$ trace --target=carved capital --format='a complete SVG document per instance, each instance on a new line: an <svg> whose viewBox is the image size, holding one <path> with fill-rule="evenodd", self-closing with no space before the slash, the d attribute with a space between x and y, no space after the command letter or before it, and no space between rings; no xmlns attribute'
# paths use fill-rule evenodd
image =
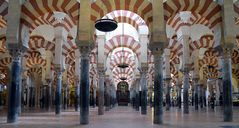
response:
<svg viewBox="0 0 239 128"><path fill-rule="evenodd" d="M105 73L106 69L102 68L98 68L98 71L99 77L104 77L105 75Z"/></svg>
<svg viewBox="0 0 239 128"><path fill-rule="evenodd" d="M9 53L12 57L13 62L16 61L20 61L20 60L24 53L27 49L26 47L17 45L15 44L8 44L8 47Z"/></svg>
<svg viewBox="0 0 239 128"><path fill-rule="evenodd" d="M79 47L79 50L81 54L82 59L89 59L91 51L93 47L89 45L84 45L83 47L83 45Z"/></svg>
<svg viewBox="0 0 239 128"><path fill-rule="evenodd" d="M54 67L54 69L57 75L57 77L61 76L64 71L64 70L61 66L60 64L55 64Z"/></svg>
<svg viewBox="0 0 239 128"><path fill-rule="evenodd" d="M146 75L148 71L148 66L143 65L145 66L141 65L141 68L139 70L142 75Z"/></svg>
<svg viewBox="0 0 239 128"><path fill-rule="evenodd" d="M231 56L233 52L233 47L225 47L224 46L223 51L222 57L225 59L231 58Z"/></svg>

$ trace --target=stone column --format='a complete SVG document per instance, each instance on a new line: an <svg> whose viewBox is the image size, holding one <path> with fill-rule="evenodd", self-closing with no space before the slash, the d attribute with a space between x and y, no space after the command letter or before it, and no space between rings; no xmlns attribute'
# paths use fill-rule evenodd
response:
<svg viewBox="0 0 239 128"><path fill-rule="evenodd" d="M183 103L184 109L183 110L184 114L188 114L189 112L189 98L188 100L189 94L188 95L189 85L189 72L188 71L184 71L184 75L183 86Z"/></svg>
<svg viewBox="0 0 239 128"><path fill-rule="evenodd" d="M181 84L179 84L181 83L177 84L177 100L178 108L181 109Z"/></svg>
<svg viewBox="0 0 239 128"><path fill-rule="evenodd" d="M140 79L141 89L141 114L146 115L147 113L147 80L146 76L147 74L148 68L149 67L145 66L140 65L142 66L140 71L141 75L141 81Z"/></svg>
<svg viewBox="0 0 239 128"><path fill-rule="evenodd" d="M98 90L99 88L98 92L99 96L98 94L98 115L104 115L104 86L105 80L104 82L105 77L104 79L105 73L105 69L103 68L98 68L99 80L99 86Z"/></svg>
<svg viewBox="0 0 239 128"><path fill-rule="evenodd" d="M88 45L83 45L79 47L81 54L81 61L80 82L80 123L83 124L88 124L89 122L89 74L90 58L89 58L92 47Z"/></svg>
<svg viewBox="0 0 239 128"><path fill-rule="evenodd" d="M166 111L169 111L170 110L171 100L170 95L171 87L170 82L171 78L167 78L165 79L166 87Z"/></svg>
<svg viewBox="0 0 239 128"><path fill-rule="evenodd" d="M136 108L135 106L136 111L139 111L139 99L140 101L139 96L139 79L137 77L136 82L136 91L135 102Z"/></svg>
<svg viewBox="0 0 239 128"><path fill-rule="evenodd" d="M68 96L68 88L66 84L64 87L64 104L63 108L66 109L67 109L67 105L69 104L67 104Z"/></svg>
<svg viewBox="0 0 239 128"><path fill-rule="evenodd" d="M96 87L94 87L93 90L93 108L95 108L96 104Z"/></svg>
<svg viewBox="0 0 239 128"><path fill-rule="evenodd" d="M79 49L75 50L75 54L76 58L75 63L75 100L74 98L75 102L74 101L75 105L75 111L79 111L80 101L80 78L81 66L78 65L81 65L81 59L80 61L81 54L79 50L77 50Z"/></svg>
<svg viewBox="0 0 239 128"><path fill-rule="evenodd" d="M60 65L55 65L55 72L57 76L57 78L56 76L57 82L55 94L55 113L56 115L60 115L61 114L61 110L62 98L61 99L62 95L62 74L63 70L62 70Z"/></svg>
<svg viewBox="0 0 239 128"><path fill-rule="evenodd" d="M222 67L223 75L223 99L224 115L224 120L225 122L229 122L233 121L232 101L232 71L231 58L232 48L224 48L223 51L223 59L222 57L223 65L223 69Z"/></svg>
<svg viewBox="0 0 239 128"><path fill-rule="evenodd" d="M8 109L7 122L9 123L13 123L18 121L18 112L20 105L19 100L20 100L19 98L21 95L20 85L21 81L20 77L21 73L21 57L22 53L21 49L20 49L16 47L15 49L10 49L10 54L12 57L11 75L11 84L9 85L8 100Z"/></svg>
<svg viewBox="0 0 239 128"><path fill-rule="evenodd" d="M47 85L48 83L46 97L47 97L46 100L47 98L46 103L47 101L46 106L46 110L50 111L52 104L52 92L51 83L51 79L46 79Z"/></svg>
<svg viewBox="0 0 239 128"><path fill-rule="evenodd" d="M153 51L154 59L154 72L155 76L154 81L154 118L153 123L156 124L162 124L163 122L163 68L162 70L163 64L163 59L162 54L163 50L158 48L151 50Z"/></svg>
<svg viewBox="0 0 239 128"><path fill-rule="evenodd" d="M133 100L132 98L133 102L133 108L136 109L136 102L135 104L136 100L136 91L134 87L133 92Z"/></svg>
<svg viewBox="0 0 239 128"><path fill-rule="evenodd" d="M110 89L111 91L111 86L109 78L107 78L106 85L106 106L105 110L108 111L110 110L110 105L111 107L110 103L111 104L110 98L111 100L111 94Z"/></svg>
<svg viewBox="0 0 239 128"><path fill-rule="evenodd" d="M203 108L203 84L200 84L199 87L199 93L200 91L199 96L200 107Z"/></svg>
<svg viewBox="0 0 239 128"><path fill-rule="evenodd" d="M75 104L75 111L79 111L80 101L80 89L79 80L80 79L76 78L75 83L75 100L74 98L75 102L74 101Z"/></svg>
<svg viewBox="0 0 239 128"><path fill-rule="evenodd" d="M21 93L21 55L27 50L29 38L29 30L30 29L25 26L24 25L20 26L21 11L21 1L14 0L8 2L8 14L7 18L8 20L7 24L6 37L6 44L10 54L12 58L11 71L11 77L10 75L11 80L8 89L8 105L7 122L9 123L13 123L18 121L18 113L20 109L21 105L20 103Z"/></svg>
<svg viewBox="0 0 239 128"><path fill-rule="evenodd" d="M199 106L198 99L199 99L198 95L199 91L198 80L197 78L194 78L194 95L193 93L194 97L195 109L196 110L198 110L198 104Z"/></svg>

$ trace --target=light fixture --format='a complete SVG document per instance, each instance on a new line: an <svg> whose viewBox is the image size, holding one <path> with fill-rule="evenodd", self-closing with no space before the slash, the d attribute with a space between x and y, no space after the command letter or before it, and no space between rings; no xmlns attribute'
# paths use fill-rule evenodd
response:
<svg viewBox="0 0 239 128"><path fill-rule="evenodd" d="M123 81L127 80L127 78L125 77L121 77L119 78Z"/></svg>
<svg viewBox="0 0 239 128"><path fill-rule="evenodd" d="M110 32L116 29L118 25L117 26L117 21L116 21L112 19L100 19L96 21L95 24L95 28L100 31L105 32Z"/></svg>

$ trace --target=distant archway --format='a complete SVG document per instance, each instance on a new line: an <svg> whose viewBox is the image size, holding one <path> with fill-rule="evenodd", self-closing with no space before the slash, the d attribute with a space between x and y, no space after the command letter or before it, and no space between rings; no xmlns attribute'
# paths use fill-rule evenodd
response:
<svg viewBox="0 0 239 128"><path fill-rule="evenodd" d="M122 81L118 83L117 88L117 101L119 106L127 106L129 102L129 95L130 97L129 90L129 84L127 82L123 81Z"/></svg>

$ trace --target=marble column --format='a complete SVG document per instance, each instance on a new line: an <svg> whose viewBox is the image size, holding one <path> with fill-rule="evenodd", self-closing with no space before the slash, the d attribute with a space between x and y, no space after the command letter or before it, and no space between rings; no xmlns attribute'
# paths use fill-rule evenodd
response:
<svg viewBox="0 0 239 128"><path fill-rule="evenodd" d="M106 106L105 110L108 111L110 110L110 85L107 84L106 89Z"/></svg>
<svg viewBox="0 0 239 128"><path fill-rule="evenodd" d="M93 108L95 108L96 104L96 87L94 87L93 90Z"/></svg>
<svg viewBox="0 0 239 128"><path fill-rule="evenodd" d="M66 84L64 87L64 104L63 108L66 109L67 109L67 105L69 104L67 104L68 96L68 88Z"/></svg>
<svg viewBox="0 0 239 128"><path fill-rule="evenodd" d="M148 67L144 66L146 67L141 67L140 74L141 72L141 78L140 82L141 86L141 113L142 115L146 115L147 113L147 81L146 74L147 76Z"/></svg>
<svg viewBox="0 0 239 128"><path fill-rule="evenodd" d="M133 99L132 97L133 102L132 100L133 104L132 105L135 110L136 108L135 100L136 98L136 91L134 87L133 92Z"/></svg>
<svg viewBox="0 0 239 128"><path fill-rule="evenodd" d="M52 104L52 92L51 83L51 79L46 79L47 85L48 83L47 90L47 94L46 95L47 99L46 97L47 101L46 100L47 104L46 102L46 108L49 112L50 111Z"/></svg>
<svg viewBox="0 0 239 128"><path fill-rule="evenodd" d="M177 85L177 104L179 109L181 109L181 85L178 81L176 85Z"/></svg>
<svg viewBox="0 0 239 128"><path fill-rule="evenodd" d="M140 80L136 79L137 83L136 81L136 90L135 103L136 106L135 107L136 111L139 111L139 99L140 101L139 96L139 81Z"/></svg>
<svg viewBox="0 0 239 128"><path fill-rule="evenodd" d="M188 92L189 88L189 72L187 71L182 72L184 73L183 88L183 105L184 109L183 110L184 114L188 114L189 112L189 96Z"/></svg>
<svg viewBox="0 0 239 128"><path fill-rule="evenodd" d="M56 115L60 115L61 113L62 97L61 99L62 95L62 73L63 71L59 65L55 65L55 72L57 76L56 79L58 80L56 80L57 82L55 94L55 113Z"/></svg>
<svg viewBox="0 0 239 128"><path fill-rule="evenodd" d="M199 87L199 93L200 91L199 97L200 107L203 108L203 85L202 83Z"/></svg>
<svg viewBox="0 0 239 128"><path fill-rule="evenodd" d="M79 109L80 103L79 105L80 101L80 91L79 80L80 79L76 78L75 83L75 111L79 111Z"/></svg>
<svg viewBox="0 0 239 128"><path fill-rule="evenodd" d="M169 111L170 109L171 102L170 93L171 89L170 82L170 78L166 79L165 78L166 88L166 111Z"/></svg>
<svg viewBox="0 0 239 128"><path fill-rule="evenodd" d="M88 124L89 122L89 100L90 96L89 87L89 75L90 57L91 47L87 45L83 46L81 46L79 47L81 54L81 63L80 68L81 66L80 75L80 124Z"/></svg>
<svg viewBox="0 0 239 128"><path fill-rule="evenodd" d="M194 79L194 95L193 93L194 97L194 101L195 105L194 103L195 107L195 110L198 110L198 105L199 105L198 101L199 97L198 98L199 88L198 83L198 79Z"/></svg>
<svg viewBox="0 0 239 128"><path fill-rule="evenodd" d="M98 90L99 88L98 92L99 96L98 94L98 115L104 115L104 83L105 69L103 68L98 68L99 80L99 86Z"/></svg>
<svg viewBox="0 0 239 128"><path fill-rule="evenodd" d="M21 94L20 90L20 86L21 78L20 80L21 70L21 54L22 54L20 50L15 49L15 50L10 51L10 53L12 57L11 74L11 82L9 86L8 99L8 107L7 122L9 123L13 123L18 121L18 111L20 106L19 105L19 98Z"/></svg>
<svg viewBox="0 0 239 128"><path fill-rule="evenodd" d="M157 52L152 54L154 55L154 70L155 75L154 82L154 116L153 123L156 124L162 124L163 122L163 71L162 66L163 68L163 63L162 50L159 50L159 52L156 48Z"/></svg>
<svg viewBox="0 0 239 128"><path fill-rule="evenodd" d="M231 57L232 49L228 48L224 48L223 51L223 56L222 60L223 62L222 69L223 73L222 78L223 76L223 99L224 115L224 121L227 122L232 122L233 120L233 114L232 105L233 107L232 100L232 72Z"/></svg>

